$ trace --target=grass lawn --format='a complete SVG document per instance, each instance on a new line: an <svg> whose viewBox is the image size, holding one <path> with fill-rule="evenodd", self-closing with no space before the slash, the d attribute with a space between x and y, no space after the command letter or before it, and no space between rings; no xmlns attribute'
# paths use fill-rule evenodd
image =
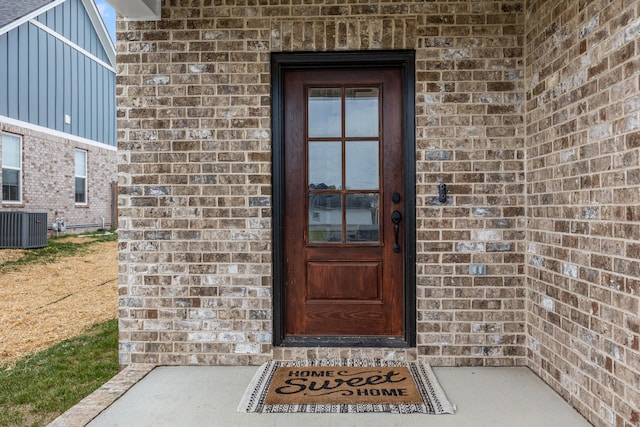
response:
<svg viewBox="0 0 640 427"><path fill-rule="evenodd" d="M25 358L9 366L0 366L0 426L44 426L95 390L118 373L118 333L117 320L113 319L101 324L94 325L82 335L59 343L46 350Z"/></svg>
<svg viewBox="0 0 640 427"><path fill-rule="evenodd" d="M22 265L37 263L43 263L43 264L55 262L58 258L75 256L84 254L95 243L111 241L117 241L118 236L115 232L95 234L93 238L86 238L86 242L70 241L75 236L71 235L65 235L61 237L48 239L47 246L40 248L27 250L23 256L18 260L5 262L0 265L0 272L14 269Z"/></svg>
<svg viewBox="0 0 640 427"><path fill-rule="evenodd" d="M118 333L117 320L113 319L93 326L85 331L82 335L60 342L45 350L12 363L4 364L0 363L0 426L44 426L88 395L118 373ZM82 239L69 235L58 238L49 239L46 247L25 251L23 256L17 260L4 262L0 266L0 273L14 270L23 265L38 263L51 263L62 257L78 256L86 253L94 243L117 240L117 233L98 233L90 238Z"/></svg>

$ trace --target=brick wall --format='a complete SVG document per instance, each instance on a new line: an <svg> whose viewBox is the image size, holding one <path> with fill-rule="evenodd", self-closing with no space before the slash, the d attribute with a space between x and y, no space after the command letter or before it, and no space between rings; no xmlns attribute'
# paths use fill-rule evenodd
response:
<svg viewBox="0 0 640 427"><path fill-rule="evenodd" d="M640 176L638 172L640 139L640 4L636 1L555 1L533 0L527 2L526 14L527 30L526 40L527 206L527 354L531 367L595 425L636 426L640 424L640 299Z"/></svg>
<svg viewBox="0 0 640 427"><path fill-rule="evenodd" d="M523 23L522 2L512 1L446 2L420 3L417 48L417 212L418 332L418 354L434 364L457 365L515 365L523 363L524 323L523 255L524 239L524 172ZM446 183L451 197L444 207L436 200L438 182Z"/></svg>
<svg viewBox="0 0 640 427"><path fill-rule="evenodd" d="M117 181L117 158L115 150L60 137L6 123L0 123L0 130L14 134L22 137L22 188L22 204L2 204L2 210L46 212L49 225L53 223L58 216L64 216L67 225L72 227L89 224L101 227L104 219L106 226L110 227L112 202L111 183ZM75 149L87 150L87 205L75 205L75 164L74 155ZM70 228L68 232L82 231L87 228L74 229Z"/></svg>
<svg viewBox="0 0 640 427"><path fill-rule="evenodd" d="M196 364L257 364L273 357L283 359L330 356L423 358L440 365L525 365L524 238L524 18L522 1L341 2L266 2L258 7L239 1L165 1L160 22L118 22L119 199L121 216L120 305L121 363ZM272 349L271 240L270 52L399 49L416 49L417 59L417 308L417 349ZM444 206L435 201L439 181L449 184L450 200ZM471 264L484 266L487 274L471 274Z"/></svg>
<svg viewBox="0 0 640 427"><path fill-rule="evenodd" d="M271 358L342 357L420 358L436 365L528 365L596 425L630 426L639 424L640 329L639 300L640 181L638 167L640 152L640 4L631 0L429 1L318 2L308 5L273 2L255 7L238 2L166 1L161 22L118 22L119 205L121 209L120 298L121 363L196 364L256 364ZM417 348L401 349L272 348L271 239L270 52L399 49L416 49L417 265ZM444 206L436 201L438 182L448 183L450 200Z"/></svg>

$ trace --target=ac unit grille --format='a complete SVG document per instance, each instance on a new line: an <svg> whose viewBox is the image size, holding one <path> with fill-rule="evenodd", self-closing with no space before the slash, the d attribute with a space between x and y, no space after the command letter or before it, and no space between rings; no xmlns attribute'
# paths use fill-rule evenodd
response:
<svg viewBox="0 0 640 427"><path fill-rule="evenodd" d="M4 211L0 213L0 248L13 248L26 249L43 247L47 245L48 234L47 233L47 213L39 213L16 211Z"/></svg>

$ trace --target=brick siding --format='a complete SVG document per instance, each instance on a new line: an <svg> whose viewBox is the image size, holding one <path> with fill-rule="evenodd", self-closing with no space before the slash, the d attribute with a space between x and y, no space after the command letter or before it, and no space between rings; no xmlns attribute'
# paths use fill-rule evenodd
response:
<svg viewBox="0 0 640 427"><path fill-rule="evenodd" d="M120 364L257 364L267 360L318 357L377 357L426 360L434 365L495 366L529 365L597 425L632 425L637 422L638 364L638 196L638 71L638 4L630 1L413 1L313 2L180 1L167 0L159 22L118 22L118 100L120 212ZM270 52L410 49L416 50L417 346L409 349L329 348L272 348L272 278ZM437 201L438 182L447 182L450 197L445 205Z"/></svg>
<svg viewBox="0 0 640 427"><path fill-rule="evenodd" d="M111 184L117 181L117 155L114 149L104 148L14 125L0 122L0 130L22 137L22 204L2 204L2 210L38 212L46 212L49 225L55 222L56 217L64 217L67 226L75 227L87 225L94 225L110 227L112 219L112 195ZM87 150L87 205L75 205L75 149ZM97 227L68 228L68 233L91 230Z"/></svg>
<svg viewBox="0 0 640 427"><path fill-rule="evenodd" d="M434 364L465 365L524 365L524 225L523 18L521 1L464 3L437 2L402 4L395 3L244 6L242 2L200 8L169 2L159 23L118 22L118 92L120 145L121 225L121 305L122 363L258 363L271 358L297 358L359 354L403 358L428 357ZM418 264L418 345L416 349L272 349L271 275L270 52L381 49L410 49L417 50ZM438 181L449 183L450 201L444 207L435 201ZM486 276L469 275L469 263L486 264Z"/></svg>
<svg viewBox="0 0 640 427"><path fill-rule="evenodd" d="M640 182L638 178L640 127L640 14L638 1L596 1L529 1L527 9L526 69L527 177L527 352L531 367L595 425L638 426L640 421L640 349L640 296Z"/></svg>

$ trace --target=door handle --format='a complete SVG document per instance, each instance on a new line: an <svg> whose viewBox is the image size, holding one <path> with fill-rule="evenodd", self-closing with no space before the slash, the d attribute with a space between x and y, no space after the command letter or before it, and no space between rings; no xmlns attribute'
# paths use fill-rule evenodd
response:
<svg viewBox="0 0 640 427"><path fill-rule="evenodd" d="M391 220L394 225L394 230L395 242L393 246L393 250L396 254L400 252L400 246L398 243L399 233L399 229L400 223L402 219L402 214L397 210L396 210L392 212L391 216Z"/></svg>

